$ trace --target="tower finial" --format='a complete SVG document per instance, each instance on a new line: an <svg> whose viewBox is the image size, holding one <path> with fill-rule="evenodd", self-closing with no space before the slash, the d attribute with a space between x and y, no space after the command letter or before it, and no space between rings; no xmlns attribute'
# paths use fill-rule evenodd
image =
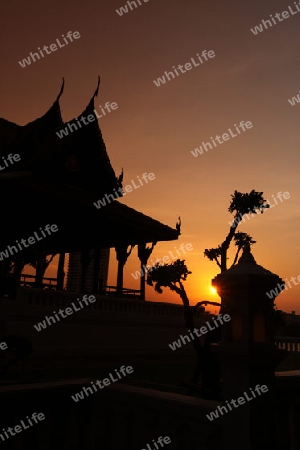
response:
<svg viewBox="0 0 300 450"><path fill-rule="evenodd" d="M178 222L176 224L176 229L178 233L179 236L181 233L181 219L179 215L178 220Z"/></svg>
<svg viewBox="0 0 300 450"><path fill-rule="evenodd" d="M244 246L242 255L241 256L238 262L239 263L247 263L256 264L256 262L253 255L252 256L251 249L249 242L248 244Z"/></svg>

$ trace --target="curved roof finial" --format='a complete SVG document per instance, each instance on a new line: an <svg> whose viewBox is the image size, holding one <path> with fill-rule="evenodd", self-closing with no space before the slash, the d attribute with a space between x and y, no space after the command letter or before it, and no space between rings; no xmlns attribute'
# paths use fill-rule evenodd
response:
<svg viewBox="0 0 300 450"><path fill-rule="evenodd" d="M100 77L98 74L98 82L97 87L92 97L93 98L94 98L98 95L100 83Z"/></svg>
<svg viewBox="0 0 300 450"><path fill-rule="evenodd" d="M65 82L64 81L64 77L62 77L62 85L59 93L56 99L57 102L60 98L64 90L64 86Z"/></svg>

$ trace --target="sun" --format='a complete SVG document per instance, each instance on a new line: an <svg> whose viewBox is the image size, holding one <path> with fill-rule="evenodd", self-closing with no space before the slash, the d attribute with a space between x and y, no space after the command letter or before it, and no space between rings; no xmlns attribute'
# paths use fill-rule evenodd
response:
<svg viewBox="0 0 300 450"><path fill-rule="evenodd" d="M212 286L210 286L210 289L211 293L216 294L217 292L217 290Z"/></svg>

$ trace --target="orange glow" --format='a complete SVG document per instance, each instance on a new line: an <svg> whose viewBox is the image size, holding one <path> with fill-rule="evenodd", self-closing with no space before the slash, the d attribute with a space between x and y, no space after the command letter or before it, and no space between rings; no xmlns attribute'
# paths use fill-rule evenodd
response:
<svg viewBox="0 0 300 450"><path fill-rule="evenodd" d="M204 256L204 250L217 247L227 236L234 218L228 209L234 189L241 192L260 191L271 206L262 214L249 214L237 229L248 234L257 242L251 249L256 262L284 279L299 276L300 244L299 185L300 141L298 118L299 104L292 106L288 101L300 91L298 70L300 63L294 37L298 30L298 20L291 20L283 33L281 24L255 36L249 29L270 13L262 1L255 20L246 17L242 8L236 8L234 16L227 8L204 8L202 2L190 1L188 11L184 2L176 1L175 18L165 23L171 12L167 2L154 2L119 17L111 3L119 8L124 2L90 2L93 11L83 3L75 2L71 10L66 2L53 1L51 9L29 8L25 2L3 2L1 12L8 19L2 22L2 31L7 37L0 42L1 51L7 57L0 73L1 89L0 117L22 125L41 117L53 103L60 89L62 75L66 80L65 90L60 100L62 119L67 122L83 111L96 87L99 72L101 76L100 92L95 101L95 109L109 158L117 176L124 170L124 188L143 173L153 173L156 179L129 192L118 201L174 228L179 215L182 220L181 234L178 241L158 241L149 259L149 265L165 257L183 259L191 272L184 284L191 306L202 300L220 301L221 287L218 293L211 289L211 282L220 272L220 266ZM66 29L66 20L72 32L79 31L81 38L23 68L18 61L59 38ZM300 284L279 293L275 303L278 308L300 314ZM124 288L139 289L141 278L132 276L141 269L136 246L124 267ZM175 77L172 67L189 61L205 48L215 52L216 57ZM167 287L159 295L152 286L146 285L146 300L182 304L181 298ZM109 267L108 285L116 286L117 260L112 248ZM216 29L224 30L225 25L234 29L237 23L242 26L223 41ZM219 145L214 146L211 139L231 128L233 132L230 139L218 138ZM241 121L253 123L253 128L239 134L236 128ZM228 254L227 267L235 260L236 247L232 241ZM165 72L173 72L159 88L153 81ZM46 277L56 277L57 257L47 270ZM105 102L118 104L118 108L110 113L103 114ZM284 71L276 71L279 57L287 66ZM241 29L246 47L236 41ZM194 157L195 149L201 146L204 153ZM122 233L122 223L116 225L116 233ZM181 244L191 244L194 250L186 250ZM199 29L206 40L199 39ZM179 34L177 17L181 17ZM277 38L281 46L273 46ZM267 83L273 71L272 83Z"/></svg>

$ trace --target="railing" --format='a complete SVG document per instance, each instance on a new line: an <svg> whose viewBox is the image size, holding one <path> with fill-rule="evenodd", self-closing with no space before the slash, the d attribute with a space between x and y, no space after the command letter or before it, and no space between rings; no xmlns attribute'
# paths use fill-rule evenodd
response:
<svg viewBox="0 0 300 450"><path fill-rule="evenodd" d="M22 274L20 278L20 286L25 287L30 287L34 288L36 284L35 281L36 278L35 275ZM42 288L57 289L57 278L43 277ZM135 298L140 298L141 294L140 290L126 288L122 288L122 296L126 297ZM111 297L116 296L117 292L117 286L103 286L101 294L106 295Z"/></svg>
<svg viewBox="0 0 300 450"><path fill-rule="evenodd" d="M179 304L175 304L160 302L154 302L148 301L142 302L136 298L122 298L118 297L110 298L109 296L101 295L96 295L97 301L94 303L89 305L88 311L110 311L119 312L123 314L136 314L162 316L171 316L181 318L183 317L183 306ZM84 294L72 293L65 291L37 289L24 287L19 287L16 301L21 304L34 305L42 307L47 306L66 307L73 301L74 301ZM210 318L203 315L199 309L195 313L195 318L198 318L204 321Z"/></svg>
<svg viewBox="0 0 300 450"><path fill-rule="evenodd" d="M300 353L300 338L294 337L282 337L278 336L273 339L277 348L285 350L290 353Z"/></svg>
<svg viewBox="0 0 300 450"><path fill-rule="evenodd" d="M126 288L122 288L122 296L129 297L140 298L141 292L140 290L130 289ZM105 286L102 288L104 296L105 295L112 296L116 296L117 292L117 287L115 286Z"/></svg>
<svg viewBox="0 0 300 450"><path fill-rule="evenodd" d="M29 287L34 287L36 283L35 282L36 277L33 275L22 274L20 278L20 286ZM57 279L55 278L45 277L44 276L42 286L43 284L43 288L47 288L56 289L57 285ZM33 281L28 281L31 280Z"/></svg>

